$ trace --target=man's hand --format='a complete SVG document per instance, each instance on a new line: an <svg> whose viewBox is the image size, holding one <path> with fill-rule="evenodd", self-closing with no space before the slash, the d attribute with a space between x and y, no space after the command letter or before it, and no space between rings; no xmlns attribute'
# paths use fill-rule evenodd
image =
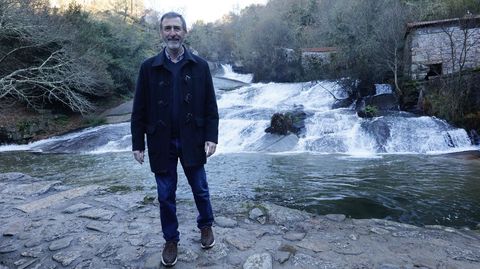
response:
<svg viewBox="0 0 480 269"><path fill-rule="evenodd" d="M142 150L136 150L134 151L133 152L133 153L135 160L141 164L143 164L144 160L144 151Z"/></svg>
<svg viewBox="0 0 480 269"><path fill-rule="evenodd" d="M208 141L206 141L205 144L205 150L207 158L214 154L216 150L216 143Z"/></svg>

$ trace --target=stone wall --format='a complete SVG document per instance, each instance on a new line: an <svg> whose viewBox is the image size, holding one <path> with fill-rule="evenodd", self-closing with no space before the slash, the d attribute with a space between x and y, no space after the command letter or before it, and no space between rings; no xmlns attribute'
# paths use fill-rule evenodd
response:
<svg viewBox="0 0 480 269"><path fill-rule="evenodd" d="M436 25L432 26L413 29L407 34L406 59L405 61L406 65L405 71L407 76L414 80L425 79L433 64L441 67L441 74L448 74L459 71L461 63L465 60L463 69L468 69L480 67L480 26L472 28L452 25L448 26L444 25Z"/></svg>

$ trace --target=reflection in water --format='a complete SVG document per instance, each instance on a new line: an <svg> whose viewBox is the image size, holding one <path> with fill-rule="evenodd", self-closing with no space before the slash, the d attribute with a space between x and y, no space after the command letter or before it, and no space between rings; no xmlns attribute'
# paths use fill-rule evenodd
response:
<svg viewBox="0 0 480 269"><path fill-rule="evenodd" d="M381 155L374 158L352 158L345 155L281 154L220 154L210 158L207 168L212 199L233 200L252 199L271 202L320 214L340 213L355 218L385 218L413 224L439 224L458 227L465 226L475 227L480 219L480 165L479 161L470 161L427 155ZM119 152L100 154L43 154L24 152L1 152L0 157L0 172L20 172L48 180L60 180L69 185L97 184L109 187L118 185L127 186L131 189L144 189L146 194L155 195L155 182L147 163L141 166L134 162L130 152ZM191 193L181 168L179 167L179 185L177 195L178 199L190 199Z"/></svg>

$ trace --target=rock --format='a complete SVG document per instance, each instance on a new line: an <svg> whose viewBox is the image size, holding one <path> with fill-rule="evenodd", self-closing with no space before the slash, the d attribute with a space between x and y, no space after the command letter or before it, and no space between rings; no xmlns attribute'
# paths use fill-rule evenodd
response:
<svg viewBox="0 0 480 269"><path fill-rule="evenodd" d="M329 249L328 245L325 244L312 239L306 239L302 241L298 243L297 242L297 246L302 248L311 250L317 253L329 250Z"/></svg>
<svg viewBox="0 0 480 269"><path fill-rule="evenodd" d="M22 266L17 267L17 269L23 269L27 268L31 265L38 261L38 259L33 259L31 260L26 262L21 265ZM35 266L38 267L38 266L39 265Z"/></svg>
<svg viewBox="0 0 480 269"><path fill-rule="evenodd" d="M302 240L305 236L306 235L305 233L295 232L288 232L282 237L285 239L292 241L298 241Z"/></svg>
<svg viewBox="0 0 480 269"><path fill-rule="evenodd" d="M361 123L361 128L367 133L371 135L375 140L377 145L376 146L376 150L379 152L385 152L386 150L385 148L391 136L389 124L383 119L385 118L375 118L374 120L370 121L365 121Z"/></svg>
<svg viewBox="0 0 480 269"><path fill-rule="evenodd" d="M109 109L105 111L100 115L101 117L116 116L120 116L128 114L128 115L131 114L133 106L133 99L121 104L116 107Z"/></svg>
<svg viewBox="0 0 480 269"><path fill-rule="evenodd" d="M27 249L28 248L35 247L41 244L42 242L42 240L38 238L37 238L26 242L24 245Z"/></svg>
<svg viewBox="0 0 480 269"><path fill-rule="evenodd" d="M49 250L54 251L62 249L69 247L73 239L74 238L68 237L66 237L52 242L49 247Z"/></svg>
<svg viewBox="0 0 480 269"><path fill-rule="evenodd" d="M287 135L288 133L292 133L298 136L302 135L305 131L305 119L307 118L307 114L303 110L303 106L299 106L295 107L295 110L284 113L284 114L280 113L276 113L272 115L270 125L265 131L267 133L282 135Z"/></svg>
<svg viewBox="0 0 480 269"><path fill-rule="evenodd" d="M87 218L95 220L111 220L115 214L115 212L113 211L102 209L90 209L80 214L79 217Z"/></svg>
<svg viewBox="0 0 480 269"><path fill-rule="evenodd" d="M113 255L116 254L119 247L118 245L114 245L110 243L106 243L102 248L98 250L96 256L103 258L105 258Z"/></svg>
<svg viewBox="0 0 480 269"><path fill-rule="evenodd" d="M342 108L346 108L351 106L354 100L353 98L346 98L342 99L336 99L331 108L334 109Z"/></svg>
<svg viewBox="0 0 480 269"><path fill-rule="evenodd" d="M16 251L18 247L12 244L8 244L0 246L0 254L4 254L14 252Z"/></svg>
<svg viewBox="0 0 480 269"><path fill-rule="evenodd" d="M351 234L348 236L351 240L356 241L359 239L359 236L355 234Z"/></svg>
<svg viewBox="0 0 480 269"><path fill-rule="evenodd" d="M266 217L262 210L256 207L252 209L249 214L249 219L258 221L259 223L264 224L266 223Z"/></svg>
<svg viewBox="0 0 480 269"><path fill-rule="evenodd" d="M391 232L387 230L382 228L376 227L374 227L370 229L370 232L380 235L390 234L389 233Z"/></svg>
<svg viewBox="0 0 480 269"><path fill-rule="evenodd" d="M220 216L215 218L215 222L218 226L226 228L233 228L237 226L238 224L238 222L237 221L226 217Z"/></svg>
<svg viewBox="0 0 480 269"><path fill-rule="evenodd" d="M243 251L244 250L251 248L255 243L255 239L253 233L249 231L242 229L236 229L234 233L228 234L225 237L225 241L233 246L238 249Z"/></svg>
<svg viewBox="0 0 480 269"><path fill-rule="evenodd" d="M162 253L159 251L158 251L154 253L147 258L143 267L145 269L155 269L160 268L161 261L162 257Z"/></svg>
<svg viewBox="0 0 480 269"><path fill-rule="evenodd" d="M111 226L100 223L95 222L91 222L86 225L86 227L87 229L96 231L104 233L108 233L111 229Z"/></svg>
<svg viewBox="0 0 480 269"><path fill-rule="evenodd" d="M137 261L141 259L144 255L145 251L145 247L134 247L126 245L119 248L116 252L116 256L113 258L111 263L117 265L123 265L128 263L132 261Z"/></svg>
<svg viewBox="0 0 480 269"><path fill-rule="evenodd" d="M204 251L204 256L207 257L208 260L212 261L216 261L221 259L227 256L228 254L228 248L224 243L218 242L217 242L214 247L211 248Z"/></svg>
<svg viewBox="0 0 480 269"><path fill-rule="evenodd" d="M291 225L297 222L303 221L307 218L308 214L299 210L291 209L279 206L269 203L263 203L260 205L267 210L268 214L268 219L275 224L280 225Z"/></svg>
<svg viewBox="0 0 480 269"><path fill-rule="evenodd" d="M400 266L389 264L382 264L376 268L381 269L398 269L405 268Z"/></svg>
<svg viewBox="0 0 480 269"><path fill-rule="evenodd" d="M297 254L293 256L293 258L292 262L295 267L306 268L332 268L330 267L320 267L321 263L316 259L313 257L312 256L301 253L297 253Z"/></svg>
<svg viewBox="0 0 480 269"><path fill-rule="evenodd" d="M196 252L189 248L185 248L181 246L178 250L178 260L181 261L190 263L195 261L199 256Z"/></svg>
<svg viewBox="0 0 480 269"><path fill-rule="evenodd" d="M10 172L8 173L0 173L0 182L12 182L12 181L16 183L21 182L33 182L38 180L26 174L15 172Z"/></svg>
<svg viewBox="0 0 480 269"><path fill-rule="evenodd" d="M286 135L271 134L267 133L248 147L248 150L266 152L283 152L293 150L297 144L299 139L296 135L292 134Z"/></svg>
<svg viewBox="0 0 480 269"><path fill-rule="evenodd" d="M139 237L134 237L136 238L129 238L125 240L131 244L129 245L136 246L143 246L145 245L143 239Z"/></svg>
<svg viewBox="0 0 480 269"><path fill-rule="evenodd" d="M275 260L279 262L281 264L285 263L290 257L291 253L286 251L276 251L274 255L275 256Z"/></svg>
<svg viewBox="0 0 480 269"><path fill-rule="evenodd" d="M49 196L17 207L16 208L26 213L31 213L41 209L47 208L77 197L83 196L92 191L99 189L99 186L91 185L89 186L80 187L58 193Z"/></svg>
<svg viewBox="0 0 480 269"><path fill-rule="evenodd" d="M365 97L365 104L368 106L374 106L378 108L380 110L389 110L398 111L399 109L399 104L397 99L394 94L391 94L387 93L385 94L381 94L373 96L369 96Z"/></svg>
<svg viewBox="0 0 480 269"><path fill-rule="evenodd" d="M329 220L337 222L341 222L345 220L346 218L346 216L342 214L328 214L324 216Z"/></svg>
<svg viewBox="0 0 480 269"><path fill-rule="evenodd" d="M249 256L243 266L243 269L269 269L273 268L272 256L268 253L264 253L260 254L256 254Z"/></svg>
<svg viewBox="0 0 480 269"><path fill-rule="evenodd" d="M23 223L19 222L16 222L8 224L7 228L3 231L3 236L14 236L20 233L24 228Z"/></svg>
<svg viewBox="0 0 480 269"><path fill-rule="evenodd" d="M87 209L92 208L92 206L84 203L80 203L78 204L77 204L70 206L62 211L62 213L70 214L74 213Z"/></svg>
<svg viewBox="0 0 480 269"><path fill-rule="evenodd" d="M27 257L36 258L40 257L40 256L42 253L43 252L41 247L36 247L38 248L33 248L22 252L21 255L23 257Z"/></svg>
<svg viewBox="0 0 480 269"><path fill-rule="evenodd" d="M2 190L1 192L3 193L7 193L11 195L27 196L34 196L44 194L51 190L53 186L63 183L60 181L47 181L45 182L33 182L24 184L20 184L10 185Z"/></svg>
<svg viewBox="0 0 480 269"><path fill-rule="evenodd" d="M60 263L65 267L69 265L78 258L82 256L81 255L80 251L70 251L68 252L61 252L57 253L54 255L52 257L53 260Z"/></svg>

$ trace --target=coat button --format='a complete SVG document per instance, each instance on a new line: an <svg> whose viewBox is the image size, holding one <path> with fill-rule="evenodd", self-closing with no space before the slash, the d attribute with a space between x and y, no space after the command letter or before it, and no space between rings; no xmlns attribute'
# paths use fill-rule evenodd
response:
<svg viewBox="0 0 480 269"><path fill-rule="evenodd" d="M184 99L184 100L188 105L190 103L192 96L192 94L191 93L187 93Z"/></svg>

